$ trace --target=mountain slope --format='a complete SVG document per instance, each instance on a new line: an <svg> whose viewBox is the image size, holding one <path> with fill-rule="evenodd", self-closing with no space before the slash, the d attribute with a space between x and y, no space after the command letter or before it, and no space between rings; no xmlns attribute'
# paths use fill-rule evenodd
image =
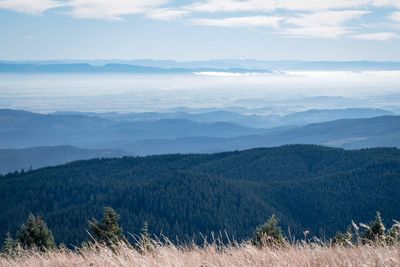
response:
<svg viewBox="0 0 400 267"><path fill-rule="evenodd" d="M278 122L282 125L304 125L308 124L325 122L330 121L344 119L354 119L369 118L381 116L385 116L396 115L389 111L378 109L354 108L348 108L346 109L329 109L323 110L315 109L309 110L302 112L298 112L290 114L285 116Z"/></svg>
<svg viewBox="0 0 400 267"><path fill-rule="evenodd" d="M120 159L100 159L74 162L63 166L50 167L18 175L8 175L0 178L0 210L0 235L14 229L24 221L30 211L43 215L58 240L74 245L88 237L85 232L87 219L93 216L99 217L103 206L111 205L121 213L122 225L126 231L137 233L144 221L148 221L152 232L157 234L161 232L175 241L200 232L207 235L212 231L225 230L237 239L248 237L256 225L261 223L273 212L280 216L285 229L290 226L292 234L300 235L305 228L316 234L331 236L338 230L343 230L353 220L366 221L379 209L387 220L399 219L400 193L400 150L386 148L349 151L338 149L305 145L275 147L206 155L170 155L142 157L127 157Z"/></svg>
<svg viewBox="0 0 400 267"><path fill-rule="evenodd" d="M400 147L400 116L382 116L380 117L361 119L346 119L313 124L288 129L282 128L271 129L268 133L258 135L244 136L232 138L181 138L174 140L165 140L159 139L143 140L127 144L125 148L138 154L188 153L191 152L206 153L247 149L261 147L269 147L290 144L316 144L353 149L372 147Z"/></svg>
<svg viewBox="0 0 400 267"><path fill-rule="evenodd" d="M381 116L395 115L395 113L381 109L355 108L349 108L345 109L314 109L280 116L276 115L269 115L243 114L239 112L234 112L226 110L221 110L217 109L203 112L197 110L191 111L159 112L129 113L118 113L114 112L104 113L91 113L69 112L55 112L54 115L81 115L100 118L117 121L151 121L169 119L180 119L193 121L202 123L227 122L238 124L248 127L261 128L269 128L287 126L302 126L313 123L325 122L334 120L345 119L371 118Z"/></svg>
<svg viewBox="0 0 400 267"><path fill-rule="evenodd" d="M90 115L74 114L63 115L57 114L48 115L12 110L0 110L0 148L22 148L40 146L48 146L71 145L84 148L97 149L121 149L128 152L140 155L172 153L205 153L223 151L241 150L258 147L268 147L289 144L318 144L336 147L352 148L375 147L387 146L392 147L400 147L400 116L383 116L371 118L338 120L295 127L282 127L266 129L261 129L246 127L230 122L199 122L186 119L169 119L131 121L130 119L102 118ZM203 119L209 119L207 114Z"/></svg>
<svg viewBox="0 0 400 267"><path fill-rule="evenodd" d="M78 160L97 158L106 158L121 157L127 155L126 152L118 150L92 150L82 149L70 146L57 146L55 147L37 147L22 149L0 149L0 174L4 174L10 172L23 170L35 169L47 166L50 166L62 164L73 161Z"/></svg>
<svg viewBox="0 0 400 267"><path fill-rule="evenodd" d="M199 137L203 136L214 137L234 137L252 134L261 134L266 131L242 126L237 124L225 122L203 123L180 119L167 119L151 121L117 121L79 114L61 115L54 115L32 113L24 111L12 110L0 110L0 147L7 148L22 148L38 146L47 146L70 145L86 148L103 148L123 149L125 145L130 142L151 138L166 139L171 139L183 137Z"/></svg>
<svg viewBox="0 0 400 267"><path fill-rule="evenodd" d="M387 135L398 135L400 132L400 116L382 116L380 117L361 119L346 119L320 123L316 124L311 124L304 127L294 129L290 129L285 132L280 134L280 138L284 140L290 140L291 143L310 143L325 144L329 141L332 145L337 141L348 139L350 144L339 144L339 146L351 147L351 139L364 140L368 140L372 138L383 138L383 142ZM399 141L391 146L400 146L400 139Z"/></svg>

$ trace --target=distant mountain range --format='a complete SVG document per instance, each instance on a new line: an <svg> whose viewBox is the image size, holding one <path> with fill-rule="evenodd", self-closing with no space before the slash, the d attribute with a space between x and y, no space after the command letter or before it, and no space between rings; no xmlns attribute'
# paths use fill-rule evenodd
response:
<svg viewBox="0 0 400 267"><path fill-rule="evenodd" d="M153 139L137 141L125 145L125 149L132 151L140 155L172 153L211 153L215 152L239 150L261 147L271 147L289 144L315 144L352 149L375 147L400 147L400 116L384 116L375 118L361 119L353 119L339 120L291 128L276 128L268 133L261 135L244 136L233 138L191 137L181 138L173 140L159 139Z"/></svg>
<svg viewBox="0 0 400 267"><path fill-rule="evenodd" d="M164 68L149 66L111 63L99 66L93 65L86 63L62 64L34 64L4 63L0 63L0 73L155 73L159 74L168 73L190 73L213 72L247 73L249 72L254 73L271 73L271 71L264 69L232 68L225 69L211 68Z"/></svg>
<svg viewBox="0 0 400 267"><path fill-rule="evenodd" d="M53 115L33 113L24 111L10 110L0 110L0 147L7 148L19 148L39 146L72 145L87 148L122 148L128 142L152 138L159 139L174 139L182 137L200 137L205 136L225 138L256 134L261 134L269 131L269 130L246 127L237 124L225 122L203 123L180 119L165 119L150 121L136 121L132 122L118 121L81 115Z"/></svg>
<svg viewBox="0 0 400 267"><path fill-rule="evenodd" d="M272 61L248 59L239 58L237 59L205 60L206 61L184 61L139 59L137 60L64 60L42 61L21 61L17 62L5 61L0 61L0 66L3 65L0 69L12 70L14 65L14 72L17 68L21 71L31 71L35 68L38 70L47 72L52 70L65 71L67 67L74 71L82 70L80 71L93 71L94 67L103 67L96 70L112 71L163 72L169 71L182 72L186 72L196 70L214 70L233 71L255 70L274 71L297 70L341 70L352 71L375 70L400 70L400 62L394 61L296 61L290 60Z"/></svg>
<svg viewBox="0 0 400 267"><path fill-rule="evenodd" d="M130 153L142 155L153 154L178 153L202 153L238 150L259 147L268 147L289 144L319 144L336 147L352 148L375 147L381 146L400 147L400 116L373 116L387 113L381 110L365 110L351 109L347 110L318 111L314 110L285 116L279 120L275 118L237 114L226 112L215 114L193 114L185 113L167 114L151 113L122 115L113 113L99 114L40 114L23 111L9 110L0 110L0 147L7 148L24 148L42 146L51 146L70 145L88 149L121 149ZM264 124L265 128L257 128L240 125L239 123L246 123L260 126ZM334 120L343 117L369 117L373 118L344 119ZM332 121L313 123L309 122L328 120ZM212 116L216 119L224 121L212 121ZM170 116L183 116L178 118Z"/></svg>
<svg viewBox="0 0 400 267"><path fill-rule="evenodd" d="M15 171L35 169L48 166L58 165L73 161L86 159L101 158L112 158L125 156L129 154L121 150L112 150L108 149L98 150L94 150L82 149L70 146L55 146L53 147L37 147L22 149L0 149L0 174L4 174Z"/></svg>
<svg viewBox="0 0 400 267"><path fill-rule="evenodd" d="M170 119L177 119L194 121L203 123L224 122L236 123L244 126L258 128L268 128L286 126L296 126L341 119L368 118L380 116L397 115L393 112L381 109L353 108L345 109L315 109L299 112L292 113L285 115L266 115L246 114L224 110L200 111L192 111L160 112L128 113L118 113L114 112L106 113L102 113L62 112L55 112L54 115L81 115L119 121L149 121Z"/></svg>

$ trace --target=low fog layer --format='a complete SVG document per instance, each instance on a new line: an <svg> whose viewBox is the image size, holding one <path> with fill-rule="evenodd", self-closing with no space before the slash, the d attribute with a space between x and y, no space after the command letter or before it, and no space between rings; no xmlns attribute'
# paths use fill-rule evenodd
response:
<svg viewBox="0 0 400 267"><path fill-rule="evenodd" d="M44 113L58 111L126 112L159 111L171 110L182 106L194 109L205 108L226 108L231 107L251 109L249 113L287 113L315 108L336 108L357 107L380 108L396 108L400 98L400 71L369 71L359 72L337 71L290 71L292 72L264 74L246 73L151 74L17 74L0 74L0 106L4 108L21 109Z"/></svg>

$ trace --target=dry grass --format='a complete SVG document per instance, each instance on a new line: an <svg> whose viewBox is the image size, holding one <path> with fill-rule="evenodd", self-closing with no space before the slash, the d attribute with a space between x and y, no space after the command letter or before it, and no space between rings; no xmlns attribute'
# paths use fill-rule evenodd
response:
<svg viewBox="0 0 400 267"><path fill-rule="evenodd" d="M286 248L276 249L269 248L259 249L250 245L231 246L220 249L213 245L202 247L193 246L189 248L179 247L171 245L162 245L155 248L154 252L142 254L131 248L124 246L119 248L117 254L105 247L98 247L74 252L68 250L42 253L38 252L25 252L14 258L0 257L0 266L147 266L187 266L191 267L202 266L400 266L400 247L364 246L347 248L316 245L293 245Z"/></svg>

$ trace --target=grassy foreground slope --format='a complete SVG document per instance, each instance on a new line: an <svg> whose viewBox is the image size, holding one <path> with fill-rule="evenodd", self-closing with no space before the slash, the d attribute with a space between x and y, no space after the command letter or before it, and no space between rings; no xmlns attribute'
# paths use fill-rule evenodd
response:
<svg viewBox="0 0 400 267"><path fill-rule="evenodd" d="M366 223L378 209L387 221L400 218L400 150L387 148L368 149L351 151L308 145L293 145L274 148L265 148L205 155L171 155L140 157L127 157L120 159L100 159L74 162L66 165L45 168L23 174L0 177L0 234L4 235L8 231L14 232L19 225L24 222L29 212L42 215L58 241L76 245L87 238L87 219L93 216L98 218L104 206L111 205L121 214L121 223L125 231L137 233L144 221L148 221L151 232L158 235L162 233L173 240L200 233L208 235L212 231L226 230L228 234L238 239L249 237L254 228L265 220L272 213L276 213L281 219L284 229L290 226L292 234L301 235L303 230L310 230L312 234L328 237L345 228L353 220Z"/></svg>
<svg viewBox="0 0 400 267"><path fill-rule="evenodd" d="M92 249L78 253L69 251L48 252L43 254L32 252L17 258L0 258L0 266L30 266L34 267L39 266L143 266L151 267L156 266L235 266L252 266L256 267L267 266L329 266L333 267L356 266L400 266L400 247L364 246L349 248L312 245L292 246L288 248L278 250L269 248L259 249L249 244L237 247L228 247L222 251L214 246L187 248L171 246L161 246L153 253L142 254L133 249L125 247L120 249L117 254L106 248Z"/></svg>

